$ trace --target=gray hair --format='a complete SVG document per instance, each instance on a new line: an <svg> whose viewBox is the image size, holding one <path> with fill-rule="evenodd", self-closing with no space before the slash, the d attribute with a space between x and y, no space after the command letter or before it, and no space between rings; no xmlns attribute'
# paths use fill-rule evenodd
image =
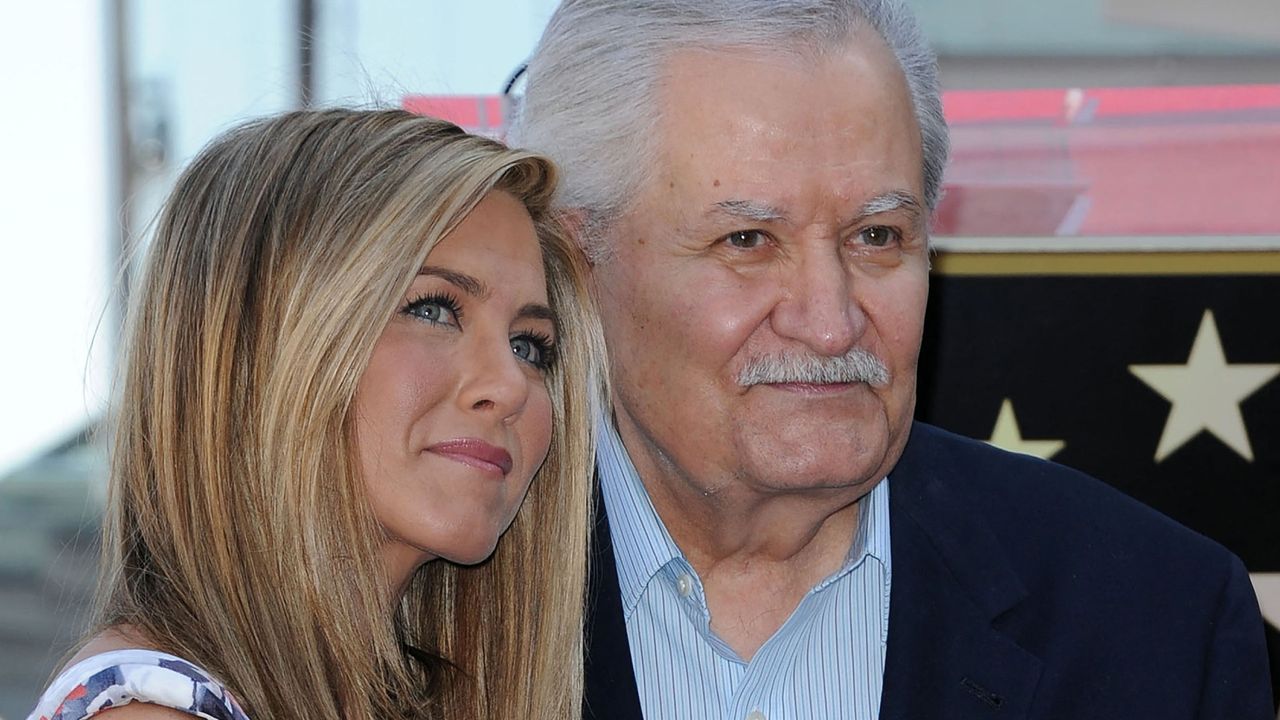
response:
<svg viewBox="0 0 1280 720"><path fill-rule="evenodd" d="M831 357L812 354L786 354L752 357L738 374L737 381L740 386L747 387L762 384L798 383L822 384L866 383L874 387L885 387L890 381L890 371L879 358L869 351L856 347L839 356Z"/></svg>
<svg viewBox="0 0 1280 720"><path fill-rule="evenodd" d="M656 97L663 65L673 52L686 48L759 50L763 52L813 53L839 46L864 22L885 40L903 70L922 137L924 200L930 211L936 207L949 150L948 131L943 117L935 53L927 44L912 13L898 0L564 0L549 22L529 62L526 92L509 134L510 142L549 154L564 170L558 204L581 212L583 242L590 255L601 257L607 232L630 205L653 171L659 111Z"/></svg>

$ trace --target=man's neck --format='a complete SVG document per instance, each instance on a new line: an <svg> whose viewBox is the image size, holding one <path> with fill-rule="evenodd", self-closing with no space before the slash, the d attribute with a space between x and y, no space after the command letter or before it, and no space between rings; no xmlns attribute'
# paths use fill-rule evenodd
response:
<svg viewBox="0 0 1280 720"><path fill-rule="evenodd" d="M765 494L752 492L740 481L685 477L672 464L655 461L658 454L647 452L641 438L628 438L629 433L620 428L623 442L655 509L671 537L700 576L711 617L711 628L743 659L748 661L791 615L809 590L844 565L859 525L859 501L875 484Z"/></svg>
<svg viewBox="0 0 1280 720"><path fill-rule="evenodd" d="M688 523L688 513L655 502L655 508L700 578L711 617L711 627L742 659L747 660L786 622L811 588L837 571L846 561L857 529L859 514L856 501L827 516L818 527L791 526L795 516L775 507L744 517L722 517L698 528ZM770 517L780 518L778 523L771 522Z"/></svg>

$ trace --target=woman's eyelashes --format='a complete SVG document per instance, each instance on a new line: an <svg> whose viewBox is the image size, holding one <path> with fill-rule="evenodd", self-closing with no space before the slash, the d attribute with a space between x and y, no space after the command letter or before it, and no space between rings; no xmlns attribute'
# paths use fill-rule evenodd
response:
<svg viewBox="0 0 1280 720"><path fill-rule="evenodd" d="M462 313L461 307L456 297L447 293L432 293L416 297L404 305L401 312L433 325L443 325L460 328Z"/></svg>
<svg viewBox="0 0 1280 720"><path fill-rule="evenodd" d="M407 302L401 309L401 313L431 325L443 326L461 330L463 313L461 305L456 297L448 293L441 292L421 295ZM543 372L550 370L555 364L555 341L550 334L539 331L522 331L511 336L510 345L513 355L519 360Z"/></svg>
<svg viewBox="0 0 1280 720"><path fill-rule="evenodd" d="M513 354L519 359L544 372L549 370L553 367L555 360L555 344L550 335L541 332L531 331L513 336L510 341Z"/></svg>

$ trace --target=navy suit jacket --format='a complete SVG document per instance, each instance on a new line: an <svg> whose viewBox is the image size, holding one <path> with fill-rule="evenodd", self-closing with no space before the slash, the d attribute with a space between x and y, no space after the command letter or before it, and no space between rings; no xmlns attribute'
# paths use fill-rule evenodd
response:
<svg viewBox="0 0 1280 720"><path fill-rule="evenodd" d="M900 461L891 473L890 518L893 567L886 663L880 718L887 720L1078 718L1083 720L1274 719L1263 626L1251 584L1242 563L1222 547L1091 478L1056 464L1004 452L917 422ZM641 719L604 504L598 501L586 657L586 718Z"/></svg>

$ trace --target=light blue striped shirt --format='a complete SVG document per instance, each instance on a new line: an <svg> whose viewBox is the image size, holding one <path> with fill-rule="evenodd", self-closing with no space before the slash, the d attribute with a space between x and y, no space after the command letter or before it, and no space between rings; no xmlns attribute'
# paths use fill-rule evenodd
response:
<svg viewBox="0 0 1280 720"><path fill-rule="evenodd" d="M602 420L597 460L612 539L625 620L643 713L646 720L793 720L831 718L873 720L879 715L888 627L891 572L887 478L860 502L858 529L843 567L810 590L780 629L746 663L712 631L701 581L660 520L611 421Z"/></svg>

